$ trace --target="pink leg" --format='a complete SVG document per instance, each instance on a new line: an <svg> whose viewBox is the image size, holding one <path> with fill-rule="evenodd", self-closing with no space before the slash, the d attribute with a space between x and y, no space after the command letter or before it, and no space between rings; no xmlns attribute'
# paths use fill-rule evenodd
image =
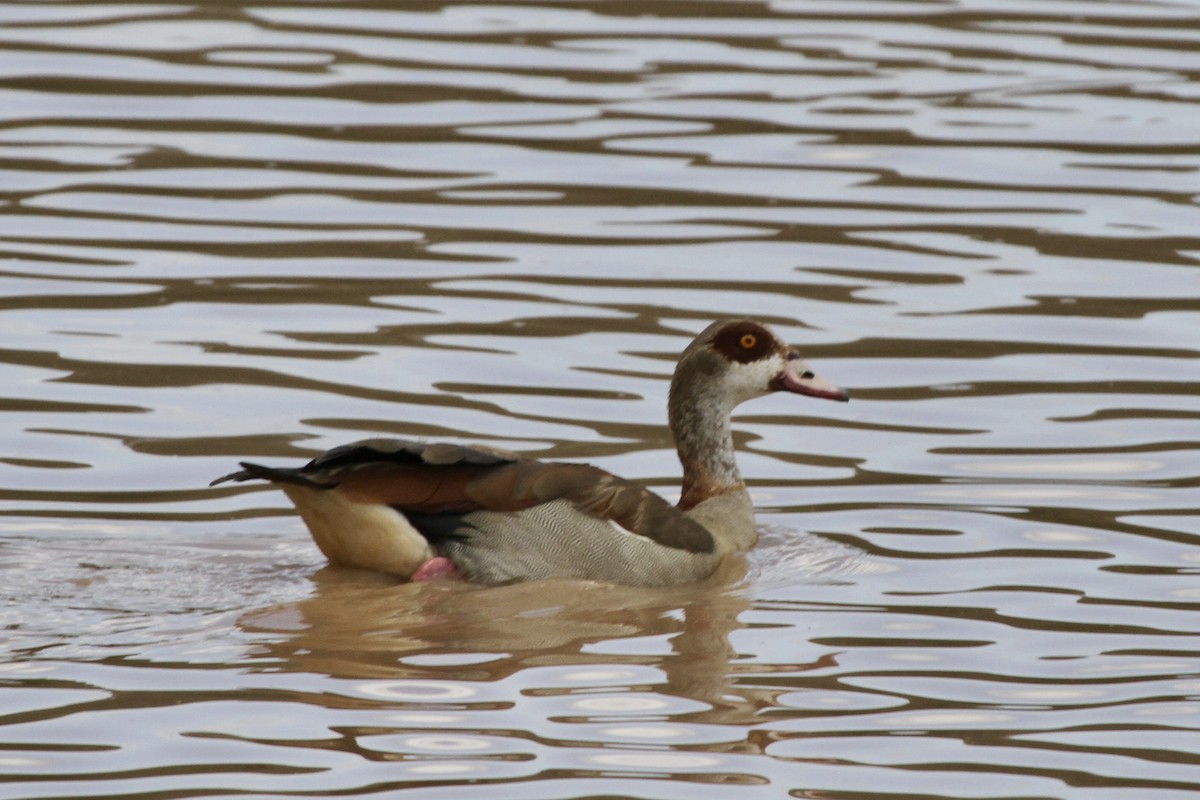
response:
<svg viewBox="0 0 1200 800"><path fill-rule="evenodd" d="M464 576L459 572L453 563L447 557L435 556L421 565L411 576L410 582L424 582L434 580L465 580Z"/></svg>

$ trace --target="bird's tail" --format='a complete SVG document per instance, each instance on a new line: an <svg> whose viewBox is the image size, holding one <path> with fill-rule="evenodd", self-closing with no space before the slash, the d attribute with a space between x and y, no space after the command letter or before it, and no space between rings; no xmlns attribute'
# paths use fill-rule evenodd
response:
<svg viewBox="0 0 1200 800"><path fill-rule="evenodd" d="M212 481L209 485L213 486L227 482L241 482L251 480L264 480L277 483L298 485L314 489L333 489L338 483L322 482L302 473L302 468L292 468L270 467L249 462L240 462L241 470L220 477Z"/></svg>

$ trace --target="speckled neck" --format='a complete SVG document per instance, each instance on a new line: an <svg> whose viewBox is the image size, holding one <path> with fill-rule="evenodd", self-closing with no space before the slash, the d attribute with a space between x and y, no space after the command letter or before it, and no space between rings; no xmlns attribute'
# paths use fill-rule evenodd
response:
<svg viewBox="0 0 1200 800"><path fill-rule="evenodd" d="M682 495L678 506L686 510L716 495L746 490L736 463L730 418L735 402L729 398L720 379L720 364L717 356L704 353L689 355L686 351L671 381L668 409L669 421L683 469Z"/></svg>

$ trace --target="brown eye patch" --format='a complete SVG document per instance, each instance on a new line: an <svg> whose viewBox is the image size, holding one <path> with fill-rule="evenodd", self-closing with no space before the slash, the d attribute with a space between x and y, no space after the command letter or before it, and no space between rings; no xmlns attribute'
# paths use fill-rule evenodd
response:
<svg viewBox="0 0 1200 800"><path fill-rule="evenodd" d="M720 330L713 340L713 348L731 360L741 363L750 363L766 356L775 349L776 340L772 334L760 325L749 321L732 322Z"/></svg>

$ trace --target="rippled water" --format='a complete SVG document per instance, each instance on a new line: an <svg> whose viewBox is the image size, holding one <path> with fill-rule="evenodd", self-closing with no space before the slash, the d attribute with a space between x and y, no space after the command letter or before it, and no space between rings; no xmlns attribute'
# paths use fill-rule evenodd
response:
<svg viewBox="0 0 1200 800"><path fill-rule="evenodd" d="M7 798L321 796L687 798L716 791L748 798L1193 798L1200 790L1200 506L1195 451L1200 409L1200 2L964 1L588 2L556 4L0 4L0 678L0 796ZM280 493L206 484L241 458L286 462L367 434L488 442L544 456L589 461L673 493L679 470L664 426L666 377L686 340L713 318L737 313L766 318L855 399L847 406L774 396L743 407L734 423L763 528L760 549L713 585L653 591L563 581L494 588L392 582L326 566Z"/></svg>

